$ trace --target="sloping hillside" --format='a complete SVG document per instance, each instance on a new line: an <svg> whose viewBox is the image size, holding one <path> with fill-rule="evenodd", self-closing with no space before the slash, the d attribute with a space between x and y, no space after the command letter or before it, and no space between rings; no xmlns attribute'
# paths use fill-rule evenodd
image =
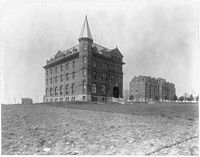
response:
<svg viewBox="0 0 200 157"><path fill-rule="evenodd" d="M98 154L137 155L198 155L198 105L192 104L129 104L124 105L120 104L97 104L99 103L91 104L65 104L59 103L61 104L46 104L24 105L2 105L2 154L85 154L89 155Z"/></svg>

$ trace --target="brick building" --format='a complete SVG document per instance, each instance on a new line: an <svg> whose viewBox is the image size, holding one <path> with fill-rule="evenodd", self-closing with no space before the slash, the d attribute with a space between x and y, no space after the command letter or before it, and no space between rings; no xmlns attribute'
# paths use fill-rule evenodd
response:
<svg viewBox="0 0 200 157"><path fill-rule="evenodd" d="M166 82L166 80L161 78L155 79L157 78L152 78L149 76L141 76L137 77L134 77L131 81L129 85L129 98L135 101L140 102L146 102L158 100L160 101L169 100L173 100L175 93L175 85L172 83Z"/></svg>
<svg viewBox="0 0 200 157"><path fill-rule="evenodd" d="M79 41L78 45L64 51L59 50L55 56L49 60L47 60L47 64L44 66L45 72L45 93L44 100L45 102L64 101L103 101L107 101L113 99L111 97L120 98L124 95L122 94L123 88L123 74L122 70L123 62L123 57L121 53L117 47L113 49L109 49L94 43L90 30L88 22L86 16L78 41Z"/></svg>

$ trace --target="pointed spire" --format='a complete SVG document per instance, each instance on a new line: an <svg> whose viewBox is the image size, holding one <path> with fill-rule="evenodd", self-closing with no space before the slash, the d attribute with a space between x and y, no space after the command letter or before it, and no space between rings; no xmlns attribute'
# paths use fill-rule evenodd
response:
<svg viewBox="0 0 200 157"><path fill-rule="evenodd" d="M92 40L93 40L92 37L89 26L87 18L87 16L86 14L83 26L80 34L79 39L84 38L88 38Z"/></svg>

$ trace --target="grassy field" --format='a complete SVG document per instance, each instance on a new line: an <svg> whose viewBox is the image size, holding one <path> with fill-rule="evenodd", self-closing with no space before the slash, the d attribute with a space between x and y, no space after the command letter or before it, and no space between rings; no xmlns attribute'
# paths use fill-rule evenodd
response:
<svg viewBox="0 0 200 157"><path fill-rule="evenodd" d="M44 154L95 155L107 155L111 154L122 155L198 155L199 151L198 140L199 140L198 133L199 113L198 104L178 104L174 103L152 104L144 104L140 103L130 104L122 104L112 103L108 104L100 103L91 103L87 104L83 103L71 104L58 103L56 104L44 104L22 105L1 105L2 117L2 155L19 154Z"/></svg>

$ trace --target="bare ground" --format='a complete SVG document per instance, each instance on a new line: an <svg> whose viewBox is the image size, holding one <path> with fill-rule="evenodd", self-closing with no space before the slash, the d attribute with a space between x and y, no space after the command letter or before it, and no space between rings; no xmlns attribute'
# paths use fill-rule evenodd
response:
<svg viewBox="0 0 200 157"><path fill-rule="evenodd" d="M181 104L166 103L162 104L128 104L124 105L118 104L56 104L52 105L48 104L26 105L2 105L2 155L19 154L44 154L95 155L110 155L108 154L117 155L199 155L198 136L198 125L199 119L198 104Z"/></svg>

